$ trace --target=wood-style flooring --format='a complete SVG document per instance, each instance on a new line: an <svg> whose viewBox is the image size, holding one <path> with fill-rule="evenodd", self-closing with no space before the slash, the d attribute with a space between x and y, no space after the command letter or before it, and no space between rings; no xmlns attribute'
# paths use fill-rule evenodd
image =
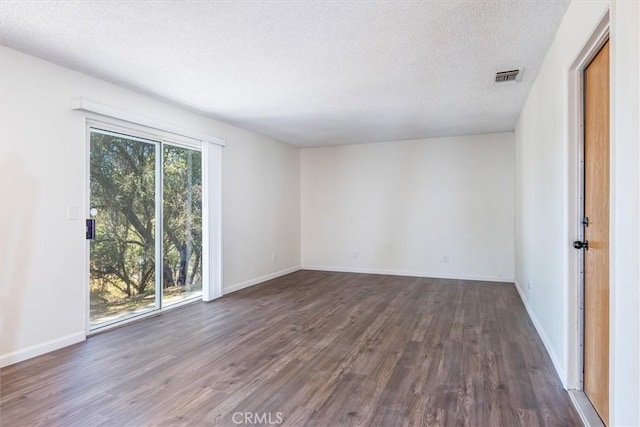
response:
<svg viewBox="0 0 640 427"><path fill-rule="evenodd" d="M53 426L244 425L279 425L340 426L429 426L434 425L499 426L575 426L582 425L512 284L310 271L301 271L234 293L210 303L197 303L92 337L85 342L1 369L0 423L4 426L49 425Z"/></svg>

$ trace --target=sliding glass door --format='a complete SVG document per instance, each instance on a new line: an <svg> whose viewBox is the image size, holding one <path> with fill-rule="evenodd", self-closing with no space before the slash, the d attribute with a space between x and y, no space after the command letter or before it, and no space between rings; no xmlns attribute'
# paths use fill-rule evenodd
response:
<svg viewBox="0 0 640 427"><path fill-rule="evenodd" d="M91 235L89 265L89 306L90 329L95 329L163 308L167 305L199 297L202 291L202 188L201 153L194 149L173 146L163 142L96 128L90 128L90 214L89 231Z"/></svg>
<svg viewBox="0 0 640 427"><path fill-rule="evenodd" d="M163 151L163 303L167 305L202 295L202 161L200 152L185 148L165 145Z"/></svg>

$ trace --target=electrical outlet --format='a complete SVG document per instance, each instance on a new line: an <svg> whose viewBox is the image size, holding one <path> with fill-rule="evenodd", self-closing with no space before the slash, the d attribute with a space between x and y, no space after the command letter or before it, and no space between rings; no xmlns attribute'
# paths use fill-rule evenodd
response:
<svg viewBox="0 0 640 427"><path fill-rule="evenodd" d="M527 283L527 290L531 290L531 283L529 280Z"/></svg>
<svg viewBox="0 0 640 427"><path fill-rule="evenodd" d="M449 257L448 255L444 255L442 259L442 262L445 263L449 263Z"/></svg>
<svg viewBox="0 0 640 427"><path fill-rule="evenodd" d="M355 250L353 251L352 252L352 257L354 258L358 258L359 256L359 251Z"/></svg>
<svg viewBox="0 0 640 427"><path fill-rule="evenodd" d="M276 254L274 253L272 253L272 263L276 263Z"/></svg>

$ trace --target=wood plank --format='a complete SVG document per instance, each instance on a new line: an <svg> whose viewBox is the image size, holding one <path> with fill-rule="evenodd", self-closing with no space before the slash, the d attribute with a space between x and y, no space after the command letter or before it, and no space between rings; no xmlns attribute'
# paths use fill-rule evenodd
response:
<svg viewBox="0 0 640 427"><path fill-rule="evenodd" d="M442 425L507 426L530 425L581 425L580 420L557 376L512 284L308 271L300 271L258 286L242 290L210 303L198 303L92 337L85 342L0 370L0 409L2 425L213 425L234 426L234 414L270 414L272 422L280 412L284 425L437 426Z"/></svg>

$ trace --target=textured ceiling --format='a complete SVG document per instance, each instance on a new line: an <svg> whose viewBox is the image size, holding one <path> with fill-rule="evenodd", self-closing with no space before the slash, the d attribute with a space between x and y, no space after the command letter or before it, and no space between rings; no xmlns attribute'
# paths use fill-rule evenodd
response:
<svg viewBox="0 0 640 427"><path fill-rule="evenodd" d="M427 2L383 1L254 1L248 2L172 1L0 1L0 38L4 45L194 109L221 120L295 145L306 146L384 141L513 130L521 108L568 5L568 1L449 1ZM492 82L496 71L524 68L520 83L497 86Z"/></svg>

